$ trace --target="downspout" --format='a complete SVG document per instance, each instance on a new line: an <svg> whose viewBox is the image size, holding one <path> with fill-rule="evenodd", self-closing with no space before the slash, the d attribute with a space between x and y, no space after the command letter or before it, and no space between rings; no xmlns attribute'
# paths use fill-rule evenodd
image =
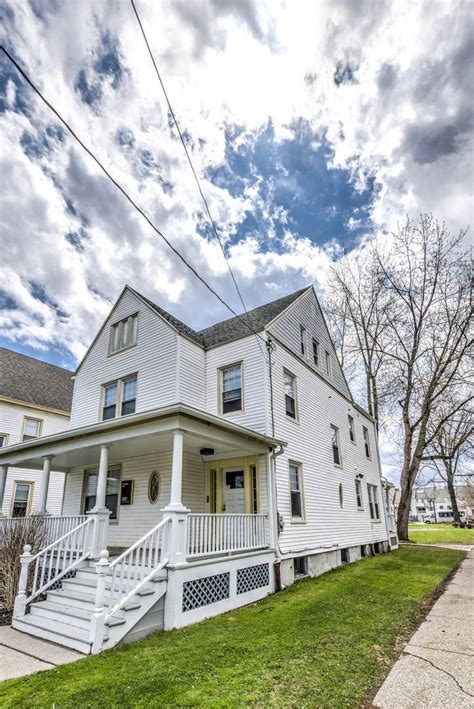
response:
<svg viewBox="0 0 474 709"><path fill-rule="evenodd" d="M282 454L285 449L285 445L280 444L277 451L274 447L270 456L271 463L269 472L270 484L270 492L272 499L272 506L271 523L272 527L271 534L274 549L276 556L274 563L275 590L279 592L282 588L281 579L281 552L279 544L278 502L277 499L276 468L276 458Z"/></svg>

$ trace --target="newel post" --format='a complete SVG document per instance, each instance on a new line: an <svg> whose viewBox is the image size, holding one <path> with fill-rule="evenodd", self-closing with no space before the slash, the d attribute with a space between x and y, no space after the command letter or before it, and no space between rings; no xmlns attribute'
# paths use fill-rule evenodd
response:
<svg viewBox="0 0 474 709"><path fill-rule="evenodd" d="M100 550L100 556L99 560L96 564L97 584L96 588L95 605L91 619L90 632L89 638L92 645L91 654L96 654L101 651L104 639L105 617L105 610L104 605L106 578L110 567L108 559L109 554L107 549Z"/></svg>
<svg viewBox="0 0 474 709"><path fill-rule="evenodd" d="M31 557L31 545L27 544L24 547L22 555L20 557L20 561L21 567L18 588L18 592L15 600L13 614L13 618L19 618L24 616L26 611L26 595L28 576L28 569Z"/></svg>

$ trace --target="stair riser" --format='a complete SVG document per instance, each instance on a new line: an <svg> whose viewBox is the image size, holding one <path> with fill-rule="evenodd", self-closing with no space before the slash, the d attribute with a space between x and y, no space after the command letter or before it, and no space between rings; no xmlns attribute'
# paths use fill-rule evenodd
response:
<svg viewBox="0 0 474 709"><path fill-rule="evenodd" d="M72 626L84 629L90 629L90 619L84 619L75 617L59 611L53 611L48 609L44 609L39 606L37 607L31 606L31 616L33 617L37 616L68 624Z"/></svg>
<svg viewBox="0 0 474 709"><path fill-rule="evenodd" d="M47 594L47 600L55 603L80 609L85 610L93 611L95 606L93 598L89 601L70 598L68 596Z"/></svg>
<svg viewBox="0 0 474 709"><path fill-rule="evenodd" d="M12 626L18 630L33 636L38 637L63 646L76 650L85 655L90 654L91 648L90 644L83 642L72 637L66 637L50 631L25 623L18 619L13 621Z"/></svg>
<svg viewBox="0 0 474 709"><path fill-rule="evenodd" d="M63 590L68 591L77 591L77 592L89 594L94 597L96 588L95 586L88 584L81 583L80 579L71 579L63 582L62 586ZM148 592L153 592L155 587L150 584L146 586L141 591ZM110 584L106 584L105 590L106 594L110 597ZM116 598L119 597L118 591L113 594L112 598Z"/></svg>

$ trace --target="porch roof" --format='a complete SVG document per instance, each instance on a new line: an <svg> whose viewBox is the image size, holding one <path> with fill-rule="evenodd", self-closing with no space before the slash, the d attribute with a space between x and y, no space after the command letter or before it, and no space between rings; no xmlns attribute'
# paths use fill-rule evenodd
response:
<svg viewBox="0 0 474 709"><path fill-rule="evenodd" d="M33 469L41 469L43 465L43 456L54 455L52 470L65 470L70 467L97 464L100 445L112 444L111 459L128 458L154 452L158 450L170 450L172 446L172 433L179 428L185 435L185 447L195 453L206 446L214 448L216 455L229 454L237 452L262 453L279 446L285 446L286 442L272 438L240 425L184 404L170 406L133 414L64 431L0 449L0 465L20 466Z"/></svg>

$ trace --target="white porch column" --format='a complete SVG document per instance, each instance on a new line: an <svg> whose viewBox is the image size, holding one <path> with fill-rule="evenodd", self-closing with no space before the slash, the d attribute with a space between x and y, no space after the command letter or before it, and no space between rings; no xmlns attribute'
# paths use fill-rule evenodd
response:
<svg viewBox="0 0 474 709"><path fill-rule="evenodd" d="M0 468L0 517L3 517L2 511L5 489L8 471L8 465L1 465Z"/></svg>
<svg viewBox="0 0 474 709"><path fill-rule="evenodd" d="M43 457L43 468L40 486L38 504L36 511L37 514L47 514L47 498L49 486L51 467L51 462L54 457L53 455L48 455Z"/></svg>
<svg viewBox="0 0 474 709"><path fill-rule="evenodd" d="M100 452L99 472L98 476L96 496L96 503L94 509L96 511L100 511L106 509L106 490L107 486L108 464L110 443L105 445L101 445Z"/></svg>
<svg viewBox="0 0 474 709"><path fill-rule="evenodd" d="M99 470L96 494L96 503L93 509L88 513L93 519L93 523L89 539L89 553L92 558L96 559L100 558L100 552L107 549L109 518L111 513L106 507L106 496L108 469L109 449L112 444L103 444L100 448Z"/></svg>
<svg viewBox="0 0 474 709"><path fill-rule="evenodd" d="M184 436L182 431L176 430L173 434L173 446L172 469L170 503L162 510L164 518L168 516L171 520L169 532L165 537L165 547L163 550L163 558L167 558L169 563L173 565L186 562L188 543L188 533L187 516L189 512L182 503L182 482L183 450Z"/></svg>

